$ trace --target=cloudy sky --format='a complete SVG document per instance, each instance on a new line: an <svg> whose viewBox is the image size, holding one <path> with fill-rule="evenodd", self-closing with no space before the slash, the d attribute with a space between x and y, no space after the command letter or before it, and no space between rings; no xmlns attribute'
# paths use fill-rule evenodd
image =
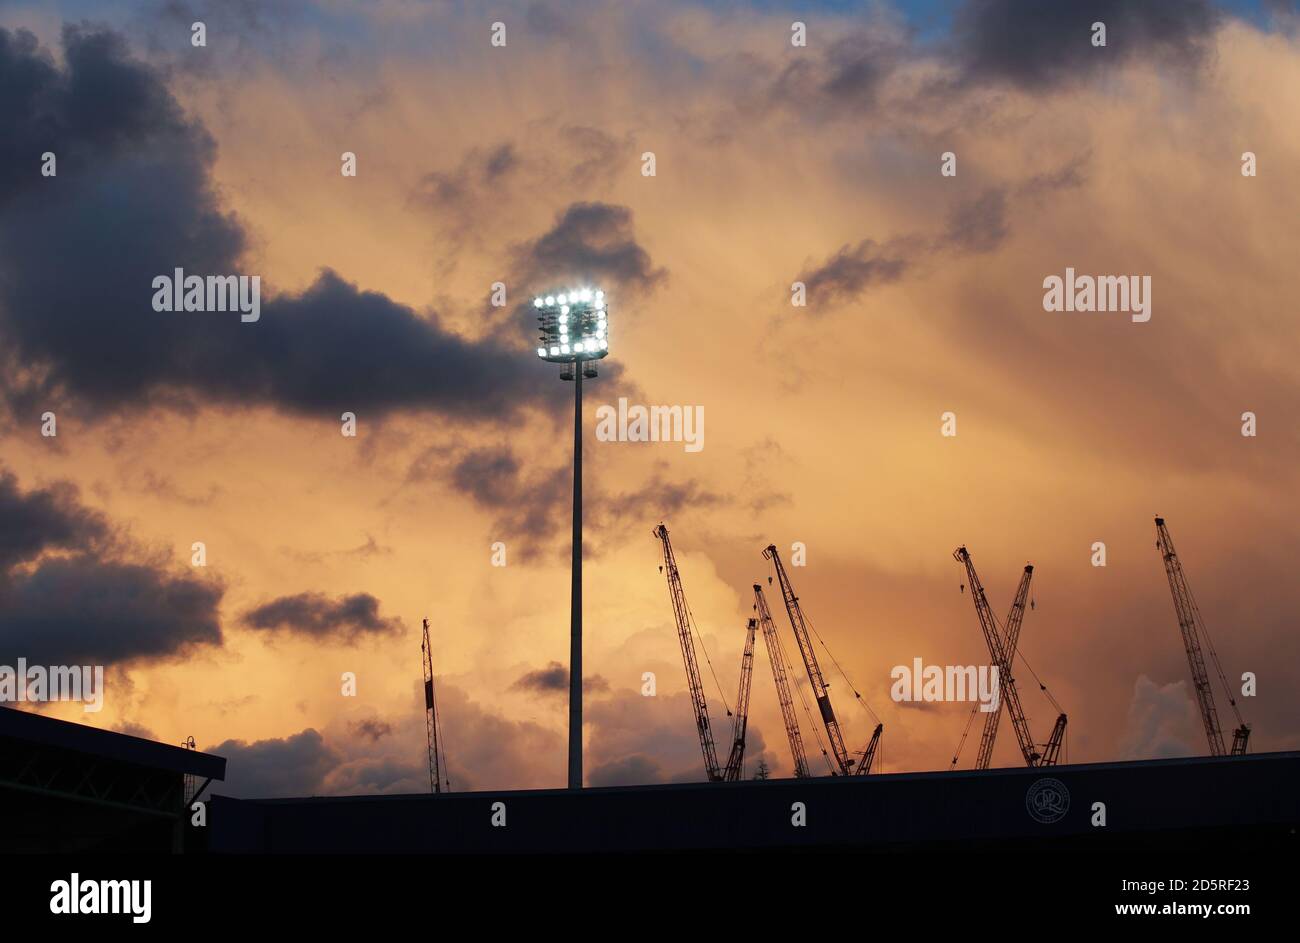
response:
<svg viewBox="0 0 1300 943"><path fill-rule="evenodd" d="M1151 518L1165 515L1229 678L1255 671L1259 694L1242 702L1257 751L1300 748L1298 359L1295 248L1300 205L1300 22L1293 2L692 2L370 3L0 2L0 664L107 664L105 710L50 705L48 714L179 743L186 735L231 760L227 791L245 796L426 790L419 622L430 619L453 787L547 787L565 782L571 388L533 354L532 294L582 284L603 286L611 305L611 354L587 392L587 778L591 785L704 778L653 525L671 528L689 600L726 701L734 700L752 584L770 576L761 548L804 543L808 562L790 573L822 640L883 724L885 771L946 769L969 712L964 704L898 704L889 699L892 666L988 661L954 547L967 544L1000 616L1027 561L1037 569L1020 649L1069 714L1068 759L1080 762L1207 752ZM622 398L705 410L705 448L597 440L594 409ZM260 275L262 316L152 310L152 279L173 272ZM1043 310L1043 279L1066 272L1151 276L1151 317ZM756 660L749 756L788 776L791 764L762 644ZM824 656L850 750L865 744L875 723ZM1023 698L1035 736L1045 740L1056 713L1022 669ZM728 723L709 671L705 684L720 742ZM1005 724L994 762L1020 761ZM806 23L807 46L791 45L793 21ZM356 673L357 696L341 695L342 673ZM640 695L645 671L656 673L657 696ZM1258 435L1242 436L1242 413L1256 414ZM357 415L357 436L341 434L342 413Z"/></svg>

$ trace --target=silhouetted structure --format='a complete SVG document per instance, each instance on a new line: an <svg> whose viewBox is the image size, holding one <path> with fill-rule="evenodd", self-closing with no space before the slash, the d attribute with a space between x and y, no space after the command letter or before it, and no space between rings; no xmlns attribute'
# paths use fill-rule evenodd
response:
<svg viewBox="0 0 1300 943"><path fill-rule="evenodd" d="M768 655L792 757L793 774L795 778L806 778L810 774L789 684L789 663L778 635L760 584L754 583L753 587L755 600L753 608L758 614L758 620L763 632L765 647ZM768 779L768 772L764 765L764 775L754 777L758 779Z"/></svg>
<svg viewBox="0 0 1300 943"><path fill-rule="evenodd" d="M1207 673L1201 642L1203 637L1239 725L1234 731L1231 755L1242 755L1246 752L1251 728L1244 722L1215 650L1213 644L1190 589L1163 518L1157 517L1155 523L1157 530L1157 549L1161 552L1186 652L1190 666L1199 707L1212 756L1223 756L1226 752L1212 689Z"/></svg>
<svg viewBox="0 0 1300 943"><path fill-rule="evenodd" d="M422 650L423 660L426 727L430 788L431 793L441 793L444 785L443 770L445 766L441 734L440 719L437 712L431 645L428 618L423 620ZM449 778L444 784L450 788Z"/></svg>
<svg viewBox="0 0 1300 943"><path fill-rule="evenodd" d="M792 629L805 666L829 741L836 765L835 775L864 775L870 772L883 730L883 724L878 722L872 737L859 762L850 757L830 701L829 687L825 680L814 650L807 620L775 545L769 545L763 552L763 556L772 562Z"/></svg>
<svg viewBox="0 0 1300 943"><path fill-rule="evenodd" d="M1295 850L1300 811L1300 751L1231 758L1194 758L1001 770L911 773L587 789L343 797L244 801L215 797L210 807L211 849L223 852L419 852L458 853L564 852L572 853L692 850L916 850L955 852L1052 849L1247 850L1266 848ZM1106 826L1094 825L1098 802L1105 803Z"/></svg>
<svg viewBox="0 0 1300 943"><path fill-rule="evenodd" d="M0 850L10 852L137 851L177 851L185 849L187 836L202 837L202 830L188 829L187 798L200 795L211 780L224 780L226 759L205 753L46 717L29 711L0 706L0 806L4 812L0 838ZM186 797L185 778L191 774L201 782L191 797Z"/></svg>
<svg viewBox="0 0 1300 943"><path fill-rule="evenodd" d="M597 362L608 354L608 311L603 290L583 289L533 299L538 315L541 346L537 348L538 356L549 362L562 364L561 379L575 382L573 507L572 514L571 628L568 783L570 790L583 787L582 736L582 380L597 377Z"/></svg>
<svg viewBox="0 0 1300 943"><path fill-rule="evenodd" d="M1048 741L1041 752L1031 734L1014 679L1013 663L1033 570L1032 566L1026 565L1004 629L999 626L966 546L962 546L953 552L954 559L963 564L971 590L971 595L991 659L998 671L999 693L1009 715L1027 766L1054 766L1058 761L1067 722L1065 711L1060 712ZM990 763L1001 708L986 717L976 768L987 769ZM1060 706L1040 682L1043 691L1059 711Z"/></svg>

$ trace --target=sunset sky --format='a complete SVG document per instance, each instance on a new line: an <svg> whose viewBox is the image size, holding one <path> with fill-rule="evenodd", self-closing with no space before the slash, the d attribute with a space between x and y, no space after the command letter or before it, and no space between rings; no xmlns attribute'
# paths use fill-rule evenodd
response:
<svg viewBox="0 0 1300 943"><path fill-rule="evenodd" d="M822 639L884 724L884 771L947 769L970 705L893 703L892 667L989 661L954 547L967 545L1000 618L1028 561L1036 574L1020 650L1068 713L1070 763L1207 753L1152 519L1164 515L1229 679L1255 671L1259 695L1241 700L1255 752L1300 748L1300 499L1300 329L1296 256L1300 195L1300 15L1294 2L700 2L338 3L57 2L0 3L0 664L106 664L105 709L41 706L47 714L178 744L186 736L230 761L226 794L287 795L427 791L419 623L429 618L453 788L550 788L565 784L572 388L534 354L533 294L591 284L609 295L612 349L585 393L587 782L590 786L704 779L654 525L670 527L688 598L727 702L734 701L752 583L770 576L762 547L805 543L808 563L789 572ZM262 316L152 310L152 279L174 271L261 276ZM704 408L704 447L597 440L595 409L618 401ZM1151 317L1043 310L1043 280L1077 273L1151 276ZM792 770L766 655L757 647L748 762ZM862 749L875 723L824 657L849 749ZM1017 673L1032 731L1045 740L1056 714L1023 670ZM730 726L706 665L706 692L720 743ZM1022 762L1004 721L994 764ZM775 586L768 594L790 655L796 648ZM357 674L357 696L341 696L342 673ZM341 435L342 413L356 413L358 435ZM807 46L791 45L794 21L806 23ZM1258 435L1242 436L1242 413L1256 414Z"/></svg>

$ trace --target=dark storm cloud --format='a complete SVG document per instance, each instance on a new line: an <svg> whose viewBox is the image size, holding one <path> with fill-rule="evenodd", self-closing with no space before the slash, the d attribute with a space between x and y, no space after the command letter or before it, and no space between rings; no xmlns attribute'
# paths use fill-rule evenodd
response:
<svg viewBox="0 0 1300 943"><path fill-rule="evenodd" d="M545 668L528 672L515 681L511 686L511 690L530 690L544 693L563 692L567 691L569 682L569 673L566 667L557 662L552 662Z"/></svg>
<svg viewBox="0 0 1300 943"><path fill-rule="evenodd" d="M0 29L0 113L4 119L5 134L0 140L0 164L7 172L0 176L0 207L21 191L50 185L39 173L40 155L49 150L59 155L60 173L94 171L102 158L149 142L181 144L187 159L205 157L210 143L198 130L185 122L178 106L148 66L128 60L124 41L116 35L69 26L64 29L65 68L59 68L30 32Z"/></svg>
<svg viewBox="0 0 1300 943"><path fill-rule="evenodd" d="M128 547L115 537L103 514L80 503L76 487L63 481L23 492L13 474L0 471L0 661L21 656L36 664L111 664L174 657L200 645L220 645L222 640L218 610L223 593L221 586L186 575L173 575L158 566L119 559Z"/></svg>
<svg viewBox="0 0 1300 943"><path fill-rule="evenodd" d="M456 461L450 472L450 480L459 490L469 495L478 503L485 506L500 506L516 503L537 489L530 488L521 482L521 463L509 447L474 449Z"/></svg>
<svg viewBox="0 0 1300 943"><path fill-rule="evenodd" d="M327 794L338 795L408 794L428 791L428 767L405 759L390 757L379 758L364 758L344 763L330 773L327 784Z"/></svg>
<svg viewBox="0 0 1300 943"><path fill-rule="evenodd" d="M302 295L263 298L260 322L242 324L237 313L153 312L151 280L181 267L189 274L255 274L238 265L247 240L239 220L221 210L210 176L216 147L201 125L185 117L156 70L131 58L122 40L112 33L70 26L62 34L66 66L58 67L28 33L0 30L0 271L0 328L7 360L5 390L12 408L26 410L70 399L86 416L145 403L264 405L310 414L432 409L461 418L496 418L512 411L535 384L527 372L517 369L517 352L493 340L469 342L381 294L363 291L327 271ZM652 269L635 244L620 237L627 220L614 217L571 225L546 258L577 258L589 239L596 269L644 280ZM508 173L510 154L488 154L483 173ZM41 177L41 153L57 154L58 177Z"/></svg>
<svg viewBox="0 0 1300 943"><path fill-rule="evenodd" d="M579 187L588 188L599 183L609 183L622 168L635 165L631 158L634 142L630 135L620 140L602 129L588 126L566 126L562 131L561 141L575 153L575 161L569 173L570 180Z"/></svg>
<svg viewBox="0 0 1300 943"><path fill-rule="evenodd" d="M455 455L431 451L420 457L408 472L408 481L442 479L473 500L477 507L493 512L493 537L516 547L523 559L534 559L541 551L548 537L556 536L567 527L572 498L572 475L569 466L543 467L531 472L510 445L478 447ZM669 480L666 476L667 464L658 462L648 480L634 488L615 493L590 480L586 486L588 536L605 533L628 522L657 520L690 508L706 508L724 505L731 499L703 487L697 479Z"/></svg>
<svg viewBox="0 0 1300 943"><path fill-rule="evenodd" d="M999 247L1009 232L1006 216L1006 194L1001 189L991 188L975 199L956 205L949 215L946 232L940 241L943 246L950 246L963 251L977 253L990 252Z"/></svg>
<svg viewBox="0 0 1300 943"><path fill-rule="evenodd" d="M552 661L544 668L526 672L511 685L510 690L525 691L542 694L568 694L570 675L567 667L558 662ZM609 691L609 681L600 675L583 678L583 690L588 693Z"/></svg>
<svg viewBox="0 0 1300 943"><path fill-rule="evenodd" d="M394 618L382 618L379 613L379 600L370 594L362 593L331 599L319 593L301 593L296 595L281 597L257 607L244 615L242 621L251 628L266 631L277 631L320 639L334 639L353 644L368 636L399 634L403 631L400 621Z"/></svg>
<svg viewBox="0 0 1300 943"><path fill-rule="evenodd" d="M864 239L855 246L844 245L832 256L816 267L804 271L795 278L806 285L810 313L816 314L836 305L855 300L870 288L898 281L939 253L983 254L997 250L1010 234L1009 211L1012 201L1007 188L992 185L975 198L955 203L949 211L944 230L932 236L909 234L893 238L883 245L871 239ZM1015 196L1029 200L1047 193L1080 185L1085 160L1081 158L1055 171L1037 175L1015 190Z"/></svg>
<svg viewBox="0 0 1300 943"><path fill-rule="evenodd" d="M637 754L597 765L588 773L587 784L593 787L657 784L668 781L659 763L652 758L641 754Z"/></svg>
<svg viewBox="0 0 1300 943"><path fill-rule="evenodd" d="M694 782L707 779L698 736L692 719L693 711L689 693L683 692L646 697L635 691L621 690L610 696L592 702L585 716L590 732L587 754L590 762L589 782L593 785L620 785L660 782ZM757 726L751 722L747 729L746 754L751 764L766 752L765 739ZM715 743L730 745L731 718L720 711L714 701L712 717Z"/></svg>
<svg viewBox="0 0 1300 943"><path fill-rule="evenodd" d="M391 724L377 719L366 719L350 724L351 729L359 737L367 739L374 743L393 733L393 728Z"/></svg>
<svg viewBox="0 0 1300 943"><path fill-rule="evenodd" d="M638 487L627 491L602 495L598 491L599 509L594 512L597 525L606 527L638 520L659 520L687 509L715 507L730 503L731 498L704 488L697 479L669 480L665 478L667 463L660 462L656 464L650 479Z"/></svg>
<svg viewBox="0 0 1300 943"><path fill-rule="evenodd" d="M524 558L534 557L541 539L557 531L571 499L571 475L565 467L543 468L530 474L510 447L502 446L474 449L454 460L445 477L458 490L472 498L477 506L493 511L496 517L492 526L506 541L519 541Z"/></svg>
<svg viewBox="0 0 1300 943"><path fill-rule="evenodd" d="M905 58L906 49L890 36L870 32L858 32L816 47L811 56L799 56L782 69L767 91L768 100L810 118L821 118L846 114L857 115L873 112L879 107L883 90L889 78Z"/></svg>
<svg viewBox="0 0 1300 943"><path fill-rule="evenodd" d="M84 555L67 558L48 558L32 571L10 574L7 586L0 593L0 643L6 657L24 656L33 663L60 664L110 664L175 657L199 645L220 645L222 639L218 609L222 594L221 588L194 578L171 576L151 566L99 560Z"/></svg>
<svg viewBox="0 0 1300 943"><path fill-rule="evenodd" d="M317 730L309 728L289 737L256 741L250 744L242 740L227 740L205 751L227 759L227 778L218 790L223 794L241 798L281 798L313 795L319 793L327 775L341 763L342 756L327 743Z"/></svg>
<svg viewBox="0 0 1300 943"><path fill-rule="evenodd" d="M853 247L844 245L837 253L815 268L801 273L796 279L805 283L808 303L815 308L854 299L869 287L894 282L900 279L910 266L910 260L870 239L865 239Z"/></svg>
<svg viewBox="0 0 1300 943"><path fill-rule="evenodd" d="M437 209L465 209L482 190L500 182L518 168L521 159L511 142L504 142L485 151L476 148L470 151L452 171L432 171L421 178L411 197L413 201Z"/></svg>
<svg viewBox="0 0 1300 943"><path fill-rule="evenodd" d="M292 60L302 34L319 23L320 10L312 4L258 0L146 0L135 5L125 30L131 35L142 37L152 57L166 57L167 68L206 80L221 74L243 74L265 66L268 61L279 64ZM191 42L191 25L201 21L207 26L208 46L195 48ZM323 66L329 55L338 55L339 46L331 43L319 54Z"/></svg>
<svg viewBox="0 0 1300 943"><path fill-rule="evenodd" d="M16 477L8 471L0 471L0 576L19 563L35 559L46 549L81 549L104 540L109 530L104 517L98 512L81 505L76 487L68 482L57 483L46 488L21 493Z"/></svg>
<svg viewBox="0 0 1300 943"><path fill-rule="evenodd" d="M647 293L667 277L666 271L654 266L648 253L635 239L632 212L628 207L597 202L578 202L570 205L559 215L551 229L518 249L519 265L518 281L537 289L583 283L618 288L624 293Z"/></svg>
<svg viewBox="0 0 1300 943"><path fill-rule="evenodd" d="M1034 174L1027 180L1016 187L1016 195L1026 197L1035 197L1057 191L1078 188L1086 182L1086 172L1091 155L1086 153L1077 156L1062 166L1054 170Z"/></svg>
<svg viewBox="0 0 1300 943"><path fill-rule="evenodd" d="M1005 81L1034 91L1089 77L1099 71L1137 59L1152 60L1165 66L1194 72L1206 61L1220 14L1208 0L1085 0L1081 2L1042 2L1038 0L968 0L955 16L953 35L966 76L976 80ZM1108 43L1104 48L1092 46L1092 23L1105 23Z"/></svg>
<svg viewBox="0 0 1300 943"><path fill-rule="evenodd" d="M563 781L564 736L555 730L528 720L516 721L505 717L469 699L465 692L453 685L440 682L437 693L439 714L443 719L450 767L447 773L456 791L503 787L524 788L550 787ZM425 748L423 717L411 742L418 751ZM423 696L418 694L418 712L423 715ZM427 790L427 770L424 782Z"/></svg>

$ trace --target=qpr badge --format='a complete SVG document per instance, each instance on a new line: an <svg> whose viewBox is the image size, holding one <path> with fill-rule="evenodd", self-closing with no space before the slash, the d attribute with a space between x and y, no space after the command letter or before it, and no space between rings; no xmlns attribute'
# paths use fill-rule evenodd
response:
<svg viewBox="0 0 1300 943"><path fill-rule="evenodd" d="M1042 778L1035 781L1028 790L1026 796L1026 806L1030 816L1040 823L1049 824L1057 822L1067 813L1070 803L1069 791L1062 782L1054 778Z"/></svg>

